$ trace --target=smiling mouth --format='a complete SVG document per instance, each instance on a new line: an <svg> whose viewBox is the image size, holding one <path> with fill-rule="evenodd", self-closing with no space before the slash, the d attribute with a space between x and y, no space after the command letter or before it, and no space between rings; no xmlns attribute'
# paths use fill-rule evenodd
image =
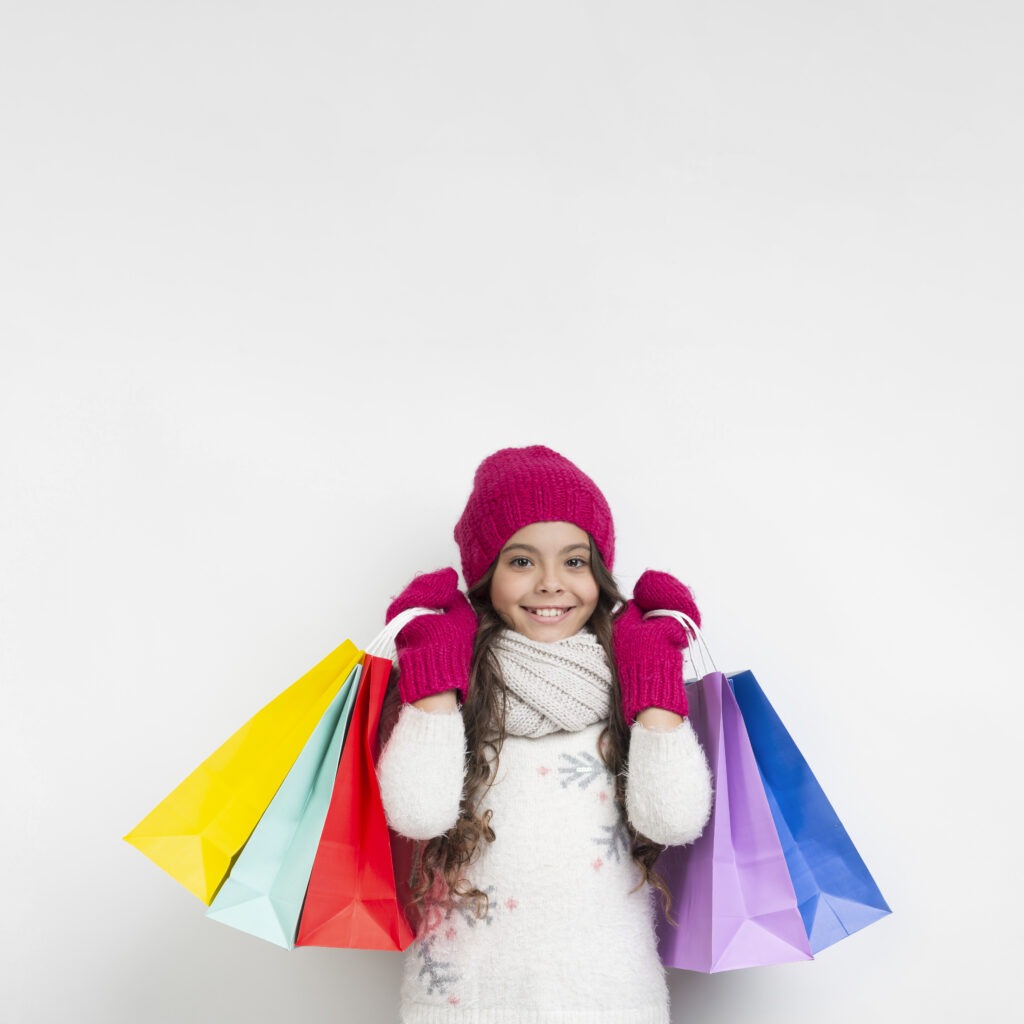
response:
<svg viewBox="0 0 1024 1024"><path fill-rule="evenodd" d="M555 607L532 608L521 606L530 616L540 621L551 622L557 621L563 618L573 610L574 606L553 608Z"/></svg>

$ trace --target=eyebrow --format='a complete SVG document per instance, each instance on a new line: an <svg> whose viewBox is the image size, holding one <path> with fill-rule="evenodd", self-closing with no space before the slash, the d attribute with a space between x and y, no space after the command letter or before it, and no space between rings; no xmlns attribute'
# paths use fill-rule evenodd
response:
<svg viewBox="0 0 1024 1024"><path fill-rule="evenodd" d="M540 554L539 549L533 546L526 544L517 542L508 545L502 549L502 554L513 549L522 549L535 554ZM573 550L582 549L589 551L589 544L581 542L564 547L558 554L565 554Z"/></svg>

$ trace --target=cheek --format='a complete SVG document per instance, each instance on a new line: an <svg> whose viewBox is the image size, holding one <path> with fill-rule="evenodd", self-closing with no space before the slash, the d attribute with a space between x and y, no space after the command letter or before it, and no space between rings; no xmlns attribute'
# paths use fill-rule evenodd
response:
<svg viewBox="0 0 1024 1024"><path fill-rule="evenodd" d="M509 604L512 599L511 588L507 579L501 574L496 572L492 580L490 588L490 599L492 604L496 609Z"/></svg>
<svg viewBox="0 0 1024 1024"><path fill-rule="evenodd" d="M596 605L600 592L596 580L591 579L586 587L579 596L590 605Z"/></svg>
<svg viewBox="0 0 1024 1024"><path fill-rule="evenodd" d="M490 600L492 606L504 624L510 628L515 628L514 612L519 603L509 580L500 578L496 575L492 580L490 591Z"/></svg>

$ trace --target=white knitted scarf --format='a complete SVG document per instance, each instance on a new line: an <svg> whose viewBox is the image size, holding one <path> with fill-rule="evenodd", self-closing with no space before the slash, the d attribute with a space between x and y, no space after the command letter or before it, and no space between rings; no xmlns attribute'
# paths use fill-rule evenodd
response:
<svg viewBox="0 0 1024 1024"><path fill-rule="evenodd" d="M506 711L506 733L517 736L538 737L559 731L574 732L608 718L610 707L611 672L603 649L595 635L585 630L571 637L550 643L535 641L513 630L505 629L497 637L493 649L508 692Z"/></svg>

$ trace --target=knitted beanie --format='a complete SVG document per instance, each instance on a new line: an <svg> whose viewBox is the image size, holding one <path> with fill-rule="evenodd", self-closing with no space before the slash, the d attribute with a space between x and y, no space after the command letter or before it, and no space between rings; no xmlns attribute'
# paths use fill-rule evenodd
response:
<svg viewBox="0 0 1024 1024"><path fill-rule="evenodd" d="M611 512L605 498L592 480L564 456L544 446L503 449L487 457L476 470L473 488L465 509L454 530L454 536L460 550L465 584L470 588L482 578L509 538L520 529L535 522L570 522L589 533L608 568L612 569L614 557L614 529Z"/></svg>

